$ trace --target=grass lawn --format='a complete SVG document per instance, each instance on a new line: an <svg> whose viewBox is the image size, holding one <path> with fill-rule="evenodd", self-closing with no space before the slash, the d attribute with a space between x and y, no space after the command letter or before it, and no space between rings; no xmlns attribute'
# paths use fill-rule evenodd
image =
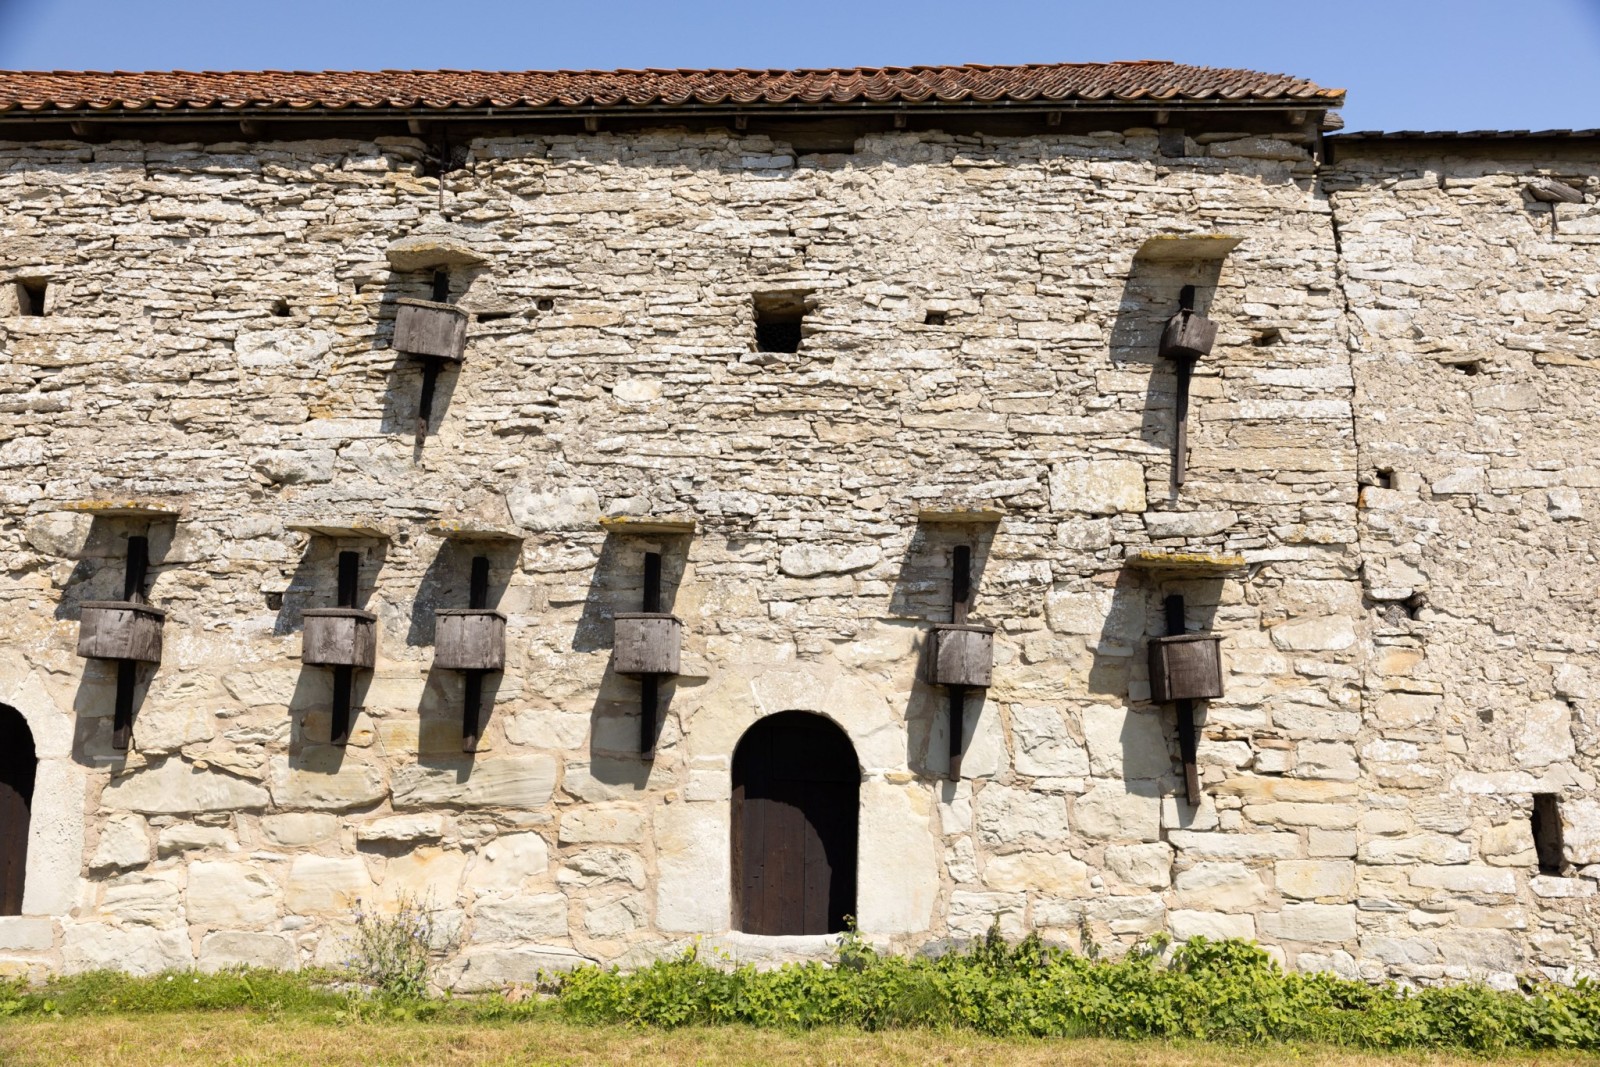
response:
<svg viewBox="0 0 1600 1067"><path fill-rule="evenodd" d="M1305 1065L1309 1067L1390 1067L1394 1065L1444 1065L1600 1063L1600 1057L1548 1054L1491 1059L1411 1053L1386 1055L1280 1045L1239 1048L1204 1044L1124 1043L1096 1039L1006 1040L914 1030L872 1034L843 1030L790 1033L729 1027L657 1031L610 1026L579 1026L552 1019L506 1023L363 1022L333 1023L252 1013L198 1012L54 1019L33 1017L0 1021L0 1063L7 1065L94 1065L134 1067L162 1064L247 1065L417 1065L421 1067L516 1064L953 1064L1004 1067L1047 1064L1068 1067L1206 1067L1213 1065Z"/></svg>

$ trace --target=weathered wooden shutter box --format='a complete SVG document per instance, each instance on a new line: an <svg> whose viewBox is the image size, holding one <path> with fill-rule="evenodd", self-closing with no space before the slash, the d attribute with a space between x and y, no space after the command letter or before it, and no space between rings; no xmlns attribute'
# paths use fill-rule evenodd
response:
<svg viewBox="0 0 1600 1067"><path fill-rule="evenodd" d="M1198 359L1210 354L1217 335L1217 325L1204 316L1194 312L1180 312L1167 321L1160 339L1159 354L1164 359Z"/></svg>
<svg viewBox="0 0 1600 1067"><path fill-rule="evenodd" d="M166 612L146 604L124 601L88 601L81 604L78 656L87 658L136 661L150 663L160 663L162 654L162 629Z"/></svg>
<svg viewBox="0 0 1600 1067"><path fill-rule="evenodd" d="M457 362L463 361L468 313L456 305L401 297L398 302L393 345L396 350L412 356L441 358Z"/></svg>
<svg viewBox="0 0 1600 1067"><path fill-rule="evenodd" d="M310 609L303 612L304 623L302 649L302 662L309 666L351 667L369 669L374 666L376 642L376 614L351 607L350 608Z"/></svg>
<svg viewBox="0 0 1600 1067"><path fill-rule="evenodd" d="M676 675L679 671L682 622L669 613L619 613L615 616L614 669L620 674L661 675Z"/></svg>
<svg viewBox="0 0 1600 1067"><path fill-rule="evenodd" d="M1151 639L1149 646L1149 669L1153 703L1166 703L1184 700L1218 699L1224 694L1220 654L1221 635L1195 633Z"/></svg>
<svg viewBox="0 0 1600 1067"><path fill-rule="evenodd" d="M489 609L441 609L435 612L435 666L444 669L469 671L473 670L500 671L504 670L506 617L500 612Z"/></svg>
<svg viewBox="0 0 1600 1067"><path fill-rule="evenodd" d="M973 687L986 687L991 684L993 655L993 627L964 624L938 624L931 629L926 681L938 685Z"/></svg>

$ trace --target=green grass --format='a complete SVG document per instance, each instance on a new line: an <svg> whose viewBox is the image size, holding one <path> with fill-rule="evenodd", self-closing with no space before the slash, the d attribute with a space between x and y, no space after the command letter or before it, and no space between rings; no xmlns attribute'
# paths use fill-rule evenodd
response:
<svg viewBox="0 0 1600 1067"><path fill-rule="evenodd" d="M18 983L0 986L6 1062L56 1062L57 1047L15 1044L15 1034L42 1028L66 1035L134 1029L166 1048L165 1035L209 1017L239 1036L261 1019L302 1031L310 1043L344 1028L417 1029L418 1035L501 1031L496 1056L523 1041L529 1028L559 1033L575 1047L592 1048L584 1033L655 1034L674 1048L725 1048L720 1032L744 1035L757 1049L850 1046L875 1035L885 1055L927 1044L950 1047L956 1060L994 1040L1026 1062L1037 1042L1059 1051L1093 1041L1135 1042L1133 1047L1201 1049L1200 1063L1220 1049L1279 1049L1278 1059L1314 1054L1314 1062L1391 1062L1382 1056L1434 1053L1507 1056L1545 1053L1571 1056L1600 1050L1600 988L1583 981L1572 987L1530 983L1518 993L1468 983L1417 990L1356 982L1327 975L1285 974L1260 948L1241 942L1191 941L1169 953L1160 941L1110 961L1048 948L1033 937L1013 946L993 934L970 949L936 958L879 955L858 938L845 936L834 960L762 970L703 960L694 952L629 972L591 967L548 978L542 992L518 988L477 997L401 997L376 994L333 972L240 970L213 975L186 973L137 978L109 972L81 975L34 987ZM395 1047L431 1047L432 1037L416 1036ZM236 1062L267 1062L242 1045Z"/></svg>

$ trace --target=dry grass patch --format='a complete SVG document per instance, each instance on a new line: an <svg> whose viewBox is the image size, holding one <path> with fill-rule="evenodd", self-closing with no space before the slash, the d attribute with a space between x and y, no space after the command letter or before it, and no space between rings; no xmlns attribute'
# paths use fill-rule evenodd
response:
<svg viewBox="0 0 1600 1067"><path fill-rule="evenodd" d="M906 1031L868 1034L846 1029L791 1033L731 1027L695 1028L666 1032L610 1026L579 1026L555 1020L488 1024L401 1022L337 1024L231 1013L187 1013L148 1016L10 1020L0 1024L0 1062L19 1067L89 1064L106 1067L151 1067L174 1064L345 1067L571 1064L810 1064L823 1065L980 1064L984 1067L1222 1067L1280 1067L1286 1062L1307 1067L1397 1067L1401 1065L1480 1067L1486 1062L1546 1065L1600 1062L1600 1058L1568 1055L1527 1055L1490 1060L1419 1053L1383 1055L1291 1046L1231 1047L1199 1044L1129 1043L1095 1039L997 1040L967 1034Z"/></svg>

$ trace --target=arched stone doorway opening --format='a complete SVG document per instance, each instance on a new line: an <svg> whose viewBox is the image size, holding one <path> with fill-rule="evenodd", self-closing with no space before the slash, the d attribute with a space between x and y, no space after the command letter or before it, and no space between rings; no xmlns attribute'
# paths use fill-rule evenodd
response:
<svg viewBox="0 0 1600 1067"><path fill-rule="evenodd" d="M768 716L755 723L737 744L732 761L732 866L734 927L744 932L767 935L827 934L844 931L846 917L855 914L858 841L859 765L849 737L828 718L807 712L791 711Z"/></svg>
<svg viewBox="0 0 1600 1067"><path fill-rule="evenodd" d="M0 916L22 915L33 793L38 763L32 734L22 715L14 708L0 703Z"/></svg>

